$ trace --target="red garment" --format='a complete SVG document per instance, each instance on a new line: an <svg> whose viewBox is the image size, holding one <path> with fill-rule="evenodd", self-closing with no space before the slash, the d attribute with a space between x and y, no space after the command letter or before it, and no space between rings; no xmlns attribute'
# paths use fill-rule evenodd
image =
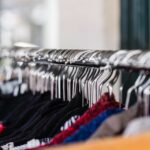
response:
<svg viewBox="0 0 150 150"><path fill-rule="evenodd" d="M120 104L119 103L115 101L115 99L114 94L111 98L108 93L104 93L106 94L103 94L99 101L90 108L78 119L77 120L74 124L67 129L61 132L54 137L50 142L51 143L32 149L33 150L38 150L42 149L42 148L47 146L59 144L64 141L64 139L73 134L81 125L85 125L86 124L99 114L109 108L116 108L120 106Z"/></svg>
<svg viewBox="0 0 150 150"><path fill-rule="evenodd" d="M104 93L106 94L103 94L100 100L90 108L78 119L77 120L74 124L67 129L58 134L50 141L49 145L53 145L58 144L62 142L63 142L63 140L74 133L81 125L85 125L86 124L90 121L100 113L109 108L119 107L119 103L115 101L114 95L110 98L109 94L108 93Z"/></svg>
<svg viewBox="0 0 150 150"><path fill-rule="evenodd" d="M5 126L1 123L0 124L0 133L1 133L5 130Z"/></svg>

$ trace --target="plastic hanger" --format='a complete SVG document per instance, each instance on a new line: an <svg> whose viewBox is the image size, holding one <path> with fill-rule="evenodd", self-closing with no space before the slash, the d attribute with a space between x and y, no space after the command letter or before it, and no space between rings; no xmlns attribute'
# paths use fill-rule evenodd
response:
<svg viewBox="0 0 150 150"><path fill-rule="evenodd" d="M130 102L131 93L140 85L143 83L146 77L147 76L142 74L144 73L141 73L135 82L135 84L128 89L127 94L125 105L125 109L128 109Z"/></svg>
<svg viewBox="0 0 150 150"><path fill-rule="evenodd" d="M122 58L122 61L120 61L121 66L123 64L124 65L128 65L129 61L129 59L133 57L133 56L141 53L143 51L139 50L133 50L135 51L128 52L126 56L125 56L123 60Z"/></svg>
<svg viewBox="0 0 150 150"><path fill-rule="evenodd" d="M143 99L144 105L144 114L145 116L149 116L150 108L150 86L148 86L148 87L144 89L143 93L144 95Z"/></svg>
<svg viewBox="0 0 150 150"><path fill-rule="evenodd" d="M84 91L85 87L84 89L86 79L89 74L91 73L91 69L90 68L86 68L85 70L79 79L79 87L80 85L79 90L81 91L82 95L82 100L83 104L82 104L84 107L84 99L86 98L85 95L85 89Z"/></svg>
<svg viewBox="0 0 150 150"><path fill-rule="evenodd" d="M100 69L102 68L100 68L96 69L96 71L95 76L94 74L88 82L89 93L88 91L89 95L91 104L90 106L91 106L95 103L97 102L97 82L100 77L103 73L104 72Z"/></svg>
<svg viewBox="0 0 150 150"><path fill-rule="evenodd" d="M89 98L90 96L91 104L92 106L95 102L96 103L97 99L97 95L96 91L97 93L96 84L97 79L102 73L102 72L99 67L98 69L97 67L95 75L93 75L88 83L89 92L87 93L90 93Z"/></svg>
<svg viewBox="0 0 150 150"><path fill-rule="evenodd" d="M140 86L139 87L137 93L138 96L137 97L139 102L143 101L142 100L143 91L150 85L150 77L145 83Z"/></svg>
<svg viewBox="0 0 150 150"><path fill-rule="evenodd" d="M91 75L93 71L93 68L89 68L89 72L85 73L87 74L82 78L81 84L83 96L83 100L85 97L88 101L89 100L87 94L87 81L88 79Z"/></svg>
<svg viewBox="0 0 150 150"><path fill-rule="evenodd" d="M123 82L121 86L120 84L119 91L119 100L121 105L123 101L123 92L124 88L126 85L127 83L128 85L128 81L130 81L132 76L131 73L130 71L130 73L127 77L124 83Z"/></svg>
<svg viewBox="0 0 150 150"><path fill-rule="evenodd" d="M104 84L110 79L113 73L113 69L111 68L110 68L106 71L108 71L108 76L107 74L106 78L103 79L100 84L99 89L100 93L99 91L100 95L99 97L101 97L102 92Z"/></svg>
<svg viewBox="0 0 150 150"><path fill-rule="evenodd" d="M120 73L117 69L115 72L115 73L114 77L111 79L107 85L107 87L110 97L113 95L113 87L117 81L119 77Z"/></svg>
<svg viewBox="0 0 150 150"><path fill-rule="evenodd" d="M71 88L72 90L71 86L72 78L77 69L75 68L77 67L72 67L71 65L72 70L67 78L67 90L68 96L68 100L71 101L72 97L72 93Z"/></svg>
<svg viewBox="0 0 150 150"><path fill-rule="evenodd" d="M77 91L77 87L79 82L80 75L81 76L85 69L85 67L80 67L78 66L76 71L73 77L72 82L73 82L72 85L73 86L72 91L73 95L72 93L72 98L76 95ZM78 88L78 90L79 90L79 89ZM79 91L78 92L79 94Z"/></svg>
<svg viewBox="0 0 150 150"><path fill-rule="evenodd" d="M95 91L95 93L93 93L93 98L92 96L93 102L94 103L96 103L98 101L100 93L98 92L100 92L99 89L99 83L101 83L100 80L101 82L101 77L104 73L104 71L101 67L100 70L100 71L96 78L94 79L91 89L92 87L91 91L94 87Z"/></svg>
<svg viewBox="0 0 150 150"><path fill-rule="evenodd" d="M73 87L73 77L75 76L75 72L76 74L78 70L77 67L73 67L74 69L71 74L69 78L69 87L68 87L70 90L70 99L72 99L73 95L72 91Z"/></svg>

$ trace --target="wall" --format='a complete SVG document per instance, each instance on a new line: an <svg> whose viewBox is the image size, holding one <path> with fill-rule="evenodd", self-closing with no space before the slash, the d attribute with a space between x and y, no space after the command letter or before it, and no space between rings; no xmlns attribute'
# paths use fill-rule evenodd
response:
<svg viewBox="0 0 150 150"><path fill-rule="evenodd" d="M48 14L45 26L44 33L44 46L48 47L63 48L78 48L101 49L119 49L119 30L120 32L119 25L119 0L46 0L46 6L50 6L46 13Z"/></svg>

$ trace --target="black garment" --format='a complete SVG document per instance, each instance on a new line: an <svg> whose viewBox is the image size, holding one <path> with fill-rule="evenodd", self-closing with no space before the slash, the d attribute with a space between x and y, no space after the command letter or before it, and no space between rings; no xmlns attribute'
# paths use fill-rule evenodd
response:
<svg viewBox="0 0 150 150"><path fill-rule="evenodd" d="M0 139L1 142L0 143L7 143L12 141L16 141L14 140L19 139L20 141L20 138L25 136L26 134L30 134L34 128L42 122L43 124L42 116L42 112L41 115L39 111L38 113L40 114L34 119L36 120L32 120L33 118L30 119L29 124L27 121L27 124L22 124L24 125L17 130L17 127L15 130L15 127L12 131L11 129L12 133L11 131L12 134L11 134L5 138ZM63 103L65 104L60 104L56 105L56 103L60 102L60 100L56 101L55 100L51 103L52 105L50 106L54 105L53 107L49 107L49 116L52 117L50 116L55 114L58 109L62 109L60 108L66 106L66 102ZM44 114L47 111L46 108ZM46 120L47 122L48 117ZM45 119L44 117L43 119Z"/></svg>
<svg viewBox="0 0 150 150"><path fill-rule="evenodd" d="M2 96L1 94L0 99L0 121L4 120L4 117L5 119L7 115L11 113L9 112L12 112L14 109L16 107L21 103L23 102L19 101L19 100L21 96L20 95L17 97L15 97L11 95L4 95Z"/></svg>
<svg viewBox="0 0 150 150"><path fill-rule="evenodd" d="M3 120L3 123L8 127L12 122L16 122L19 118L19 117L23 112L24 111L27 109L29 104L31 105L32 101L38 98L39 96L38 94L34 96L30 93L27 93L22 96L17 98L19 102L20 103L16 106L15 107Z"/></svg>
<svg viewBox="0 0 150 150"><path fill-rule="evenodd" d="M50 135L45 135L43 131L43 133L41 132L41 136L46 137L51 137L52 134L56 133L55 134L55 135L60 132L60 127L67 121L65 120L69 120L72 116L79 114L77 115L82 115L83 113L86 109L87 108L85 108L81 110L81 108L78 108L74 110L67 114L63 117L62 116L62 120L61 118L60 120L56 125L55 127L54 125L54 128L50 134ZM21 145L27 142L28 141L30 140L28 139L33 139L33 136L35 136L38 130L37 130L35 134L34 132L32 137L32 135L28 135L25 139L25 135L24 134L24 138L18 138L18 139L14 141L14 145L17 146ZM41 130L39 130L40 133Z"/></svg>
<svg viewBox="0 0 150 150"><path fill-rule="evenodd" d="M68 120L73 116L78 116L82 115L87 108L87 106L83 107L82 106L82 98L81 94L77 94L75 98L70 102L59 99L50 100L51 94L50 96L50 92L47 92L43 94L37 92L34 96L31 92L27 92L27 93L14 97L11 95L8 96L8 98L1 96L0 97L0 109L5 109L5 111L1 110L0 111L0 118L6 127L6 130L1 134L0 135L0 145L3 145L10 142L14 142L15 145L21 145L34 138L41 139L49 137L50 138L60 132L60 128L64 125L64 123ZM61 88L61 93L65 92L63 90L62 92L63 87ZM67 90L66 92L65 90L66 94L67 96Z"/></svg>
<svg viewBox="0 0 150 150"><path fill-rule="evenodd" d="M9 139L13 137L14 138L22 133L24 133L28 128L32 130L32 128L41 121L43 116L48 112L51 112L51 110L56 112L58 107L59 110L61 107L65 107L68 103L67 101L57 100L50 101L49 96L50 98L50 94L48 93L49 94L45 94L40 97L39 96L34 96L33 102L34 101L35 101L34 99L36 99L35 105L34 102L31 106L31 103L28 103L28 106L23 113L21 113L17 119L18 119L17 121L13 122L14 123L8 126L6 131L2 134L1 135L2 139L1 137L0 141L9 141ZM42 101L41 102L41 103L38 102ZM40 98L41 100L38 99Z"/></svg>
<svg viewBox="0 0 150 150"><path fill-rule="evenodd" d="M49 137L53 137L55 135L60 132L60 129L63 124L73 116L78 115L78 116L83 114L83 112L87 109L87 105L86 107L82 107L82 97L79 93L71 102L59 100L51 100L50 102L49 97L49 93L48 96L45 96L45 101L42 100L42 96L37 95L37 99L34 96L35 100L35 104L33 101L31 106L28 102L28 106L24 112L18 117L19 119L8 127L4 133L4 134L0 136L0 145L3 145L10 142L14 142L15 145L21 145L34 138L40 139Z"/></svg>
<svg viewBox="0 0 150 150"><path fill-rule="evenodd" d="M85 111L87 108L87 106L83 107L81 105L82 101L81 100L81 95L77 95L79 96L77 97L71 101L68 105L52 116L49 120L41 121L41 125L40 125L37 127L33 128L33 131L29 131L31 132L26 136L24 135L14 142L16 146L19 145L20 145L28 141L33 138L37 138L38 139L48 137L52 137L58 133L60 132L61 125L62 126L63 126L65 122L71 118L73 116L78 115L82 115ZM44 127L45 125L45 129Z"/></svg>
<svg viewBox="0 0 150 150"><path fill-rule="evenodd" d="M48 101L49 95L50 95L49 92L48 93L44 93L43 95L39 93L38 93L35 95L31 94L33 93L28 93L24 95L20 98L19 97L19 101L21 101L20 105L18 105L17 109L16 106L13 112L11 112L8 116L7 115L3 121L4 124L8 127L8 126L11 122L15 122L20 119L21 119L23 114L25 114L25 112L27 112L29 108L33 107L37 104L41 102Z"/></svg>

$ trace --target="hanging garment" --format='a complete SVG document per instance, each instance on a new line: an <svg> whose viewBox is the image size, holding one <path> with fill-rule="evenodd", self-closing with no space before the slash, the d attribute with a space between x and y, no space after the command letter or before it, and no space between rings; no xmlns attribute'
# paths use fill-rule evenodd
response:
<svg viewBox="0 0 150 150"><path fill-rule="evenodd" d="M91 116L91 118L93 117L94 118L98 113L103 111L107 109L108 108L117 108L121 105L117 102L116 103L114 96L111 97L111 100L108 93L105 93L102 97L102 99L96 103L99 104L100 105L97 105L95 104L92 108L88 109L77 121L70 127L68 129L75 127L80 127L80 124L77 124L77 122L80 123L82 123L84 121L86 122L89 116L89 119ZM17 147L26 147L25 146L26 144L24 144L21 146L21 145ZM64 130L66 131L63 131L59 134L58 135L61 135L61 133L65 133L64 132L69 130ZM33 143L32 147L36 147L36 142L35 144ZM38 145L41 146L43 146L43 144ZM29 148L28 145L27 148ZM76 126L73 125L75 125L76 123ZM69 131L71 131L70 129ZM55 136L57 137L57 135Z"/></svg>
<svg viewBox="0 0 150 150"><path fill-rule="evenodd" d="M55 144L59 144L60 143L66 138L74 133L81 125L85 125L86 124L95 117L99 114L105 110L109 108L115 108L119 107L120 104L117 102L115 100L114 96L110 97L108 93L104 93L106 94L103 94L100 100L94 105L85 112L72 126L58 134L53 138L49 144L51 145Z"/></svg>
<svg viewBox="0 0 150 150"><path fill-rule="evenodd" d="M122 109L116 108L110 108L100 114L88 123L88 124L81 126L80 127L76 132L69 137L63 141L64 144L73 142L77 142L85 140L89 138L102 123L102 122L108 118L112 115L122 112Z"/></svg>
<svg viewBox="0 0 150 150"><path fill-rule="evenodd" d="M147 117L143 117L132 120L128 125L123 134L125 136L131 136L139 134L145 132L150 132L150 120L149 116Z"/></svg>
<svg viewBox="0 0 150 150"><path fill-rule="evenodd" d="M147 133L136 136L128 137L123 137L107 138L102 140L102 139L80 143L73 144L69 144L64 146L44 148L38 149L36 150L150 150L150 143L149 141L150 137L150 133Z"/></svg>
<svg viewBox="0 0 150 150"><path fill-rule="evenodd" d="M136 104L127 110L123 112L113 116L109 118L105 121L102 124L95 132L91 137L90 139L94 139L106 137L111 136L117 135L122 133L127 126L129 122L135 118L139 117L143 115L143 104L139 103L136 103Z"/></svg>
<svg viewBox="0 0 150 150"><path fill-rule="evenodd" d="M46 101L47 101L49 97L49 93L46 93L42 95L41 94L37 94L33 96L31 95L27 95L30 97L27 97L24 95L23 94L21 99L19 99L21 103L18 107L15 108L17 109L10 110L10 112L5 118L2 122L3 122L3 123L6 127L6 131L2 134L0 134L0 137L4 137L5 135L8 136L11 132L12 130L14 133L15 129L14 131L13 129L17 128L16 129L20 127L19 124L21 124L21 125L29 119L27 118L31 118L35 111L36 113L38 109L43 106L42 103L45 104L43 103L47 104ZM28 112L29 109L29 114ZM31 111L32 109L32 113Z"/></svg>
<svg viewBox="0 0 150 150"><path fill-rule="evenodd" d="M86 140L96 129L96 127L100 125L105 119L111 115L119 113L123 111L122 109L116 108L110 108L106 110L96 117L86 125L80 127L79 130L76 131L73 135L69 137L65 140L64 141L63 143L66 144L66 143L75 142ZM42 147L42 145L39 146ZM46 146L45 144L44 146Z"/></svg>
<svg viewBox="0 0 150 150"><path fill-rule="evenodd" d="M17 97L15 97L11 95L6 95L0 96L0 115L1 121L0 126L2 130L0 132L0 137L2 132L6 130L6 128L10 125L12 121L15 122L19 119L19 115L22 111L23 110L28 107L29 102L31 105L32 103L32 98L33 98L30 92L26 93L22 95L18 95ZM21 109L18 108L22 107L21 108Z"/></svg>
<svg viewBox="0 0 150 150"><path fill-rule="evenodd" d="M23 95L17 95L19 96L15 97L14 96L10 94L11 95L0 95L0 121L4 120L9 113L10 115L10 111L12 111L15 107L18 108L16 107L22 103L26 103L24 101L20 101L20 100L23 96L24 98L26 97L30 98L28 97L31 97L30 93L27 93Z"/></svg>
<svg viewBox="0 0 150 150"><path fill-rule="evenodd" d="M4 145L10 142L13 142L15 147L16 146L21 145L34 138L39 139L41 139L47 137L52 137L56 134L60 132L60 128L64 125L64 123L72 117L75 116L79 116L83 114L87 109L87 106L83 107L82 106L82 97L81 95L77 95L74 99L69 102L61 100L56 100L50 101L48 95L48 98L45 103L41 97L40 104L39 102L33 105L33 107L29 107L25 110L21 111L24 113L20 113L19 118L16 122L12 122L11 124L1 136L0 134L0 145ZM28 106L30 106L30 103L28 103ZM43 109L46 107L48 109ZM35 112L35 108L36 106L36 110Z"/></svg>

